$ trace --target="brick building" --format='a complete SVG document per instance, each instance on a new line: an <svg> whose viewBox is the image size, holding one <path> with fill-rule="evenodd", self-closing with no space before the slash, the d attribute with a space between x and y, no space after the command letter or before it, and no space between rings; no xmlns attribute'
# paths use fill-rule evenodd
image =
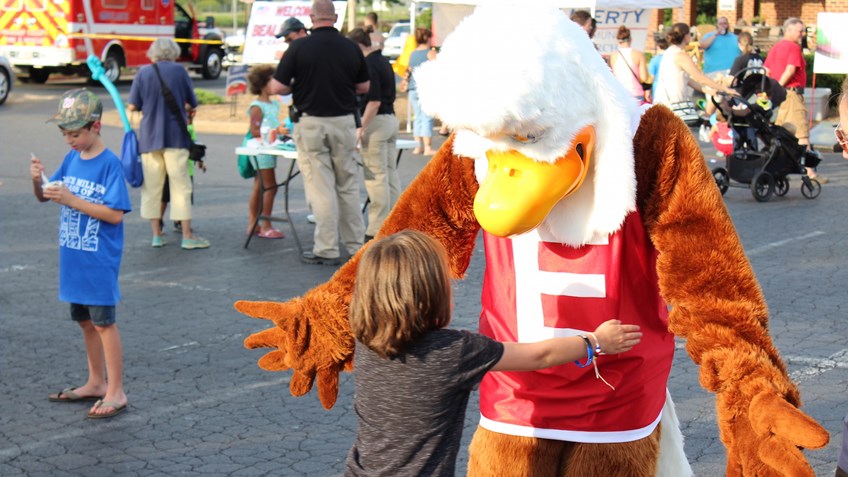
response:
<svg viewBox="0 0 848 477"><path fill-rule="evenodd" d="M779 28L787 18L798 17L810 28L809 45L813 47L815 39L815 28L818 12L848 12L848 0L826 0L814 1L792 0L737 0L735 10L718 10L717 15L727 17L731 26L735 25L739 19L745 19L750 25L754 17L758 17L768 26L775 27L770 36L774 38L779 36ZM672 16L673 22L684 22L690 25L694 25L698 13L696 0L684 0L682 8L672 10ZM662 29L664 10L655 10L652 14L650 22L650 29L656 32ZM649 36L647 48L653 49L653 39ZM726 2L719 1L719 5Z"/></svg>

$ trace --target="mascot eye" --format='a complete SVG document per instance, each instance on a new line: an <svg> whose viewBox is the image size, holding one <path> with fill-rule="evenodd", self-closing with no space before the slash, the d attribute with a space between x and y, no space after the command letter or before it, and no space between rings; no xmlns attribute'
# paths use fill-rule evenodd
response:
<svg viewBox="0 0 848 477"><path fill-rule="evenodd" d="M511 136L512 139L520 143L525 144L532 144L537 142L543 137L543 133L532 133L534 134L521 135L517 134Z"/></svg>

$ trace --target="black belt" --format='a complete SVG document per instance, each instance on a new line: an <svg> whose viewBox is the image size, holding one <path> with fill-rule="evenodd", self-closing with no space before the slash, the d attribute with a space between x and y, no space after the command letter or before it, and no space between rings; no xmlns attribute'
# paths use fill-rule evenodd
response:
<svg viewBox="0 0 848 477"><path fill-rule="evenodd" d="M317 116L317 115L304 112L300 112L300 116L305 117L307 116L312 117L329 117L327 118L338 117L350 116L354 115L354 112L339 115L329 116Z"/></svg>
<svg viewBox="0 0 848 477"><path fill-rule="evenodd" d="M790 87L786 88L787 91L791 91L803 96L804 94L804 88L802 87Z"/></svg>

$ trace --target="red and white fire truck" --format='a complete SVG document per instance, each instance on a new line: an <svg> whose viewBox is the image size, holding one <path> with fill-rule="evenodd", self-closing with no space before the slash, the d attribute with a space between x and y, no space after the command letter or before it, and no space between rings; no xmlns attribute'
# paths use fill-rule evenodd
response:
<svg viewBox="0 0 848 477"><path fill-rule="evenodd" d="M86 63L87 57L93 54L100 58L109 80L117 81L123 68L135 68L150 63L146 53L152 41L161 37L174 38L181 47L180 62L185 62L189 68L199 70L204 78L215 79L221 74L223 55L223 33L215 27L213 17L207 17L205 24L196 20L193 7L189 4L187 9L172 0L0 0L0 55L4 55L22 75L28 75L32 82L44 83L51 73L90 75Z"/></svg>

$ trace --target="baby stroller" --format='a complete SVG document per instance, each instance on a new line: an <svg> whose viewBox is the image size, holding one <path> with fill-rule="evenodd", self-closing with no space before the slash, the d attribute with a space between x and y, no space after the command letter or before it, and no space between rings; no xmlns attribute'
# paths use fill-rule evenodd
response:
<svg viewBox="0 0 848 477"><path fill-rule="evenodd" d="M816 167L821 159L817 152L807 150L786 128L772 124L771 116L785 97L785 91L776 81L767 77L762 67L744 69L735 76L731 87L740 92L740 96L727 97L721 96L713 100L718 109L727 120L733 132L733 152L726 156L726 166L711 169L722 196L728 189L732 180L750 188L753 196L759 202L767 202L773 195L784 196L789 190L789 174L801 174L801 193L805 198L814 199L821 193L821 186L818 181L807 176L805 167Z"/></svg>

